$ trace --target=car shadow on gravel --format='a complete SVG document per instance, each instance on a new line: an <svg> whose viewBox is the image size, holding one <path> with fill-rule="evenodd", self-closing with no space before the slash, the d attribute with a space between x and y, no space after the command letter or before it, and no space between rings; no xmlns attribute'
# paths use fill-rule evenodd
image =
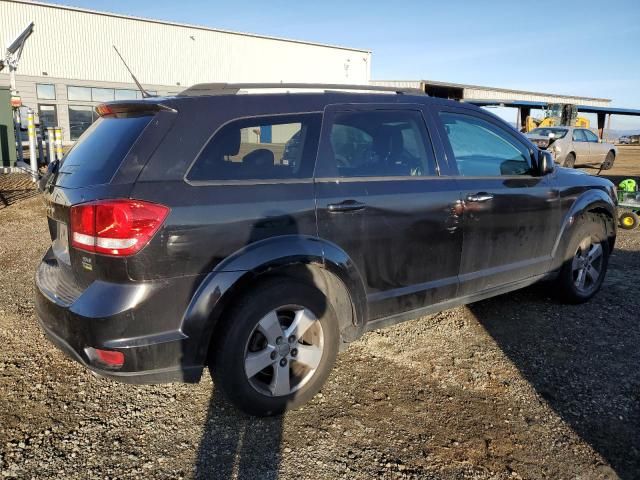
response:
<svg viewBox="0 0 640 480"><path fill-rule="evenodd" d="M621 479L637 479L640 471L640 336L640 308L640 252L616 250L611 258L609 272L602 289L595 298L583 305L563 305L551 299L545 285L538 285L522 291L473 304L469 308L481 324L545 402L584 440L599 453ZM605 474L609 467L602 465L603 478L615 478L612 472Z"/></svg>
<svg viewBox="0 0 640 480"><path fill-rule="evenodd" d="M218 390L214 388L208 408L207 416L198 450L195 468L195 478L200 480L236 478L242 480L248 479L273 480L277 479L281 458L282 416L265 418L253 417L240 412L231 405Z"/></svg>

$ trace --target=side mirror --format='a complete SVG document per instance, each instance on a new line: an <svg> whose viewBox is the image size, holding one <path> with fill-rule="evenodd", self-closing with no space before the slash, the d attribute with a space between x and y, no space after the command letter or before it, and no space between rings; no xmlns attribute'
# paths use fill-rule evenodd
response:
<svg viewBox="0 0 640 480"><path fill-rule="evenodd" d="M541 150L538 157L538 171L540 176L543 176L553 172L555 168L555 164L553 155L549 151Z"/></svg>

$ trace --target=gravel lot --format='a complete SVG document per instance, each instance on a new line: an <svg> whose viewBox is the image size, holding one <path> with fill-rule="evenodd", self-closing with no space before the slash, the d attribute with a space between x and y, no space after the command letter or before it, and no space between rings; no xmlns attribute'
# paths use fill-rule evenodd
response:
<svg viewBox="0 0 640 480"><path fill-rule="evenodd" d="M33 305L33 272L49 243L43 205L39 198L26 198L0 210L0 473L7 478L307 478L534 479L638 479L640 470L640 232L621 232L603 291L587 305L567 306L555 303L540 286L427 317L365 336L339 356L338 364L324 390L307 407L275 419L253 419L236 412L221 399L207 376L199 385L130 386L94 377L47 342L37 326Z"/></svg>

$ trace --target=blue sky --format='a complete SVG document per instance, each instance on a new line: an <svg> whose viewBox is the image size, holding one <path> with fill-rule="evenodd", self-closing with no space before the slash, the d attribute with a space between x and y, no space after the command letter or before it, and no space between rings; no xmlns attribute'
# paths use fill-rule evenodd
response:
<svg viewBox="0 0 640 480"><path fill-rule="evenodd" d="M197 0L177 2L173 0L68 0L56 3L241 31L370 49L373 53L372 79L429 79L559 93L611 98L613 106L640 108L640 0L581 1L564 0L521 2L516 0L450 1L407 0L392 2L333 0L316 1L246 0L239 2ZM640 118L613 116L613 128L640 128Z"/></svg>

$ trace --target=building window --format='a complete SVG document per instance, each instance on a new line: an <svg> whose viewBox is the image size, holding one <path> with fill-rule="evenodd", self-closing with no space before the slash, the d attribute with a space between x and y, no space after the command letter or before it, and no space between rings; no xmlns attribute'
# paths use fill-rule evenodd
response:
<svg viewBox="0 0 640 480"><path fill-rule="evenodd" d="M67 89L68 99L74 101L91 101L91 88L87 87L68 86Z"/></svg>
<svg viewBox="0 0 640 480"><path fill-rule="evenodd" d="M70 135L71 140L77 140L82 134L92 124L96 117L93 107L89 106L73 105L69 105L69 113Z"/></svg>
<svg viewBox="0 0 640 480"><path fill-rule="evenodd" d="M91 90L92 100L95 102L108 102L114 100L114 89L100 88L92 88Z"/></svg>
<svg viewBox="0 0 640 480"><path fill-rule="evenodd" d="M135 100L133 99L139 98L140 92L136 90L122 89L116 89L115 92L115 100Z"/></svg>
<svg viewBox="0 0 640 480"><path fill-rule="evenodd" d="M51 100L55 100L56 98L55 85L51 84L36 84L37 95L38 99Z"/></svg>
<svg viewBox="0 0 640 480"><path fill-rule="evenodd" d="M38 107L40 124L45 128L50 128L58 126L56 105L48 105L40 104Z"/></svg>

